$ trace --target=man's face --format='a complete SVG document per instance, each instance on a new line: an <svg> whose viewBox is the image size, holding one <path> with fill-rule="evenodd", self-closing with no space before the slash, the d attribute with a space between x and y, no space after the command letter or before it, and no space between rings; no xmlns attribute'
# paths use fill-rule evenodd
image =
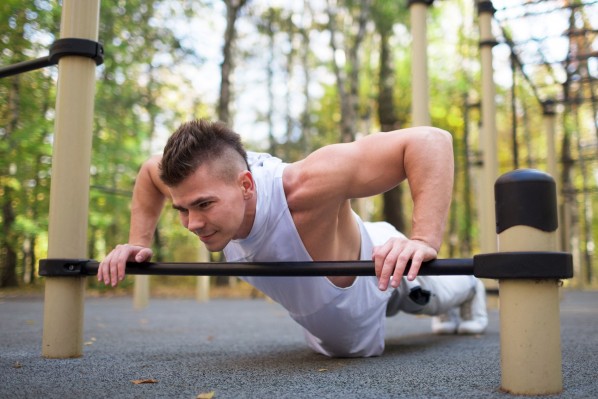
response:
<svg viewBox="0 0 598 399"><path fill-rule="evenodd" d="M174 208L178 210L182 224L189 230L198 236L206 246L208 250L214 252L221 251L232 239L243 238L249 233L251 226L247 226L248 220L246 213L248 200L253 194L253 181L249 172L240 172L238 178L233 181L225 181L216 174L211 172L210 165L204 164L177 186L170 188Z"/></svg>

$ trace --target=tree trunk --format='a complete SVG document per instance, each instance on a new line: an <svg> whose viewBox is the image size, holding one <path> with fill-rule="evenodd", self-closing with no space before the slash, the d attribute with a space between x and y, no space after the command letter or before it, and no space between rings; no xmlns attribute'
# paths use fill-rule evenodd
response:
<svg viewBox="0 0 598 399"><path fill-rule="evenodd" d="M2 233L3 241L0 250L1 259L0 264L0 287L10 287L17 286L16 268L17 258L17 253L13 247L12 236L13 238L12 227L15 221L15 216L12 204L11 189L5 188L3 197L4 201L2 205Z"/></svg>
<svg viewBox="0 0 598 399"><path fill-rule="evenodd" d="M232 121L230 115L230 104L232 95L231 90L231 78L234 68L233 52L236 36L236 31L235 24L240 10L245 5L247 0L224 0L227 12L226 17L227 22L225 31L223 53L223 60L221 66L221 81L219 101L217 109L218 119L230 125Z"/></svg>
<svg viewBox="0 0 598 399"><path fill-rule="evenodd" d="M17 262L17 251L14 240L13 225L16 219L15 211L13 207L13 189L8 185L2 187L2 234L0 238L0 287L6 287L17 286L16 268ZM5 132L5 139L10 140L11 135L16 129L19 116L19 77L15 76L11 82L7 101L8 105L9 122L6 127ZM11 179L12 172L10 165L6 170L1 172L1 175Z"/></svg>
<svg viewBox="0 0 598 399"><path fill-rule="evenodd" d="M379 31L380 37L380 62L378 100L378 116L382 131L391 131L397 129L398 119L394 102L394 71L389 43L388 43L391 32L387 31ZM391 224L398 230L405 233L406 231L406 225L403 213L403 187L400 185L383 194L384 204L383 208L384 216L384 220Z"/></svg>
<svg viewBox="0 0 598 399"><path fill-rule="evenodd" d="M303 76L304 80L303 93L305 100L305 106L301 116L301 128L302 132L301 137L301 149L304 157L311 151L311 123L310 119L311 115L310 111L311 97L309 87L311 81L310 76L309 57L310 39L309 30L305 25L305 21L312 18L312 12L308 0L304 0L304 14L302 18L303 23L300 32L303 45L301 56L301 62L303 70Z"/></svg>
<svg viewBox="0 0 598 399"><path fill-rule="evenodd" d="M333 53L333 58L332 62L337 84L338 93L340 101L341 115L340 129L341 133L340 142L351 142L355 140L355 132L356 128L358 104L359 72L359 49L364 36L371 2L370 0L361 2L358 20L358 31L354 39L352 46L348 49L348 57L347 62L350 73L348 77L350 83L348 90L346 81L347 77L342 65L339 65L336 56L338 51L336 35L337 31L336 19L338 14L336 4L332 5L330 0L329 0L328 5L329 20L328 27L330 34L330 42Z"/></svg>

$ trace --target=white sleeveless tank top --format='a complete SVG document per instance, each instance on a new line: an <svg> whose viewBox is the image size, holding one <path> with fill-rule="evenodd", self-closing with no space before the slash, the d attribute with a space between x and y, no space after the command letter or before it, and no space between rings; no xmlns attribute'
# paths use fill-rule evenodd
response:
<svg viewBox="0 0 598 399"><path fill-rule="evenodd" d="M284 163L279 159L266 154L256 153L248 153L248 159L255 182L257 193L257 200L255 220L250 233L245 239L233 240L223 249L228 262L249 261L312 261L302 242L295 226L287 204L282 182L282 176L284 169L288 164Z"/></svg>

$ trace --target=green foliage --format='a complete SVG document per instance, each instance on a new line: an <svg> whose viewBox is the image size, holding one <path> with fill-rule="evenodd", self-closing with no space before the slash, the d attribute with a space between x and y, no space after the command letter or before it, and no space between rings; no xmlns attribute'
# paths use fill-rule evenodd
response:
<svg viewBox="0 0 598 399"><path fill-rule="evenodd" d="M49 191L52 121L47 116L52 114L55 92L52 70L32 72L0 80L0 201L2 212L0 216L0 285L16 285L18 269L22 274L25 266L22 262L24 242L45 234ZM46 55L45 45L53 36L54 29L58 22L58 15L49 8L49 2L40 1L34 2L6 1L0 7L0 42L4 45L0 55L0 65L9 65ZM29 248L30 255L36 249Z"/></svg>
<svg viewBox="0 0 598 399"><path fill-rule="evenodd" d="M150 143L160 123L168 128L176 123L181 110L173 109L166 113L162 111L159 101L174 86L167 81L165 72L175 63L189 57L194 61L193 52L183 47L168 26L158 20L169 10L159 7L172 1L137 1L103 2L101 9L100 39L105 49L105 62L98 70L91 172L91 189L89 213L90 257L100 257L113 246L127 240L130 195L139 165L149 156ZM15 276L23 277L26 267L22 248L28 238L42 237L37 242L46 242L51 163L56 67L31 72L0 80L0 190L2 207L0 241L1 252L0 277L7 276L8 284L0 278L0 286L17 282ZM5 45L0 55L0 65L8 65L46 55L50 44L58 36L60 8L54 1L4 1L0 7L0 41ZM31 257L45 256L45 248L30 248Z"/></svg>
<svg viewBox="0 0 598 399"><path fill-rule="evenodd" d="M215 1L166 0L102 1L99 40L105 45L105 63L97 69L89 215L89 257L100 258L116 244L128 241L130 195L138 169L168 131L172 131L181 121L193 117L214 117L216 104L205 101L194 91L207 77L198 72L205 61L221 62L199 54L206 40L219 40L225 34L216 30L224 27L224 6ZM331 58L326 6L316 1L280 3L276 8L255 6L239 16L239 24L253 27L239 34L257 36L248 42L257 48L237 47L235 57L240 66L246 58L264 58L264 48L255 43L270 43L273 57L266 66L275 74L272 88L275 95L273 108L286 123L286 132L273 132L277 153L293 161L320 147L338 141L341 118L340 95ZM28 259L45 256L46 247L54 115L56 66L0 80L0 287L22 281L31 272ZM454 2L435 2L428 12L430 107L431 123L453 134L456 165L454 201L447 237L448 251L456 256L469 256L477 251L476 193L471 170L479 144L481 112L473 105L481 98L478 37L473 2L462 0ZM381 74L380 55L383 40L390 48L392 115L398 128L411 126L411 50L409 9L405 1L371 0L365 34L358 53L357 118L355 132L378 130L381 124L376 116L382 104L378 104ZM596 189L595 137L588 133L596 111L581 107L566 109L558 139L562 145L560 151L576 162L568 175L573 197L580 205L574 218L583 228L579 248L596 259L594 244L598 231ZM516 83L516 116L511 115L511 88L497 84L499 159L501 173L513 168L516 145L520 167L547 167L542 112L531 88L519 77ZM0 65L7 65L47 55L48 47L58 35L61 9L58 2L47 0L3 0L0 4ZM166 211L160 222L160 238L155 251L168 260L193 260L197 255L197 239L180 227L175 213ZM364 2L337 1L337 41L340 49L349 55ZM213 37L193 37L192 24L208 20L213 23ZM353 67L348 61L341 65L343 77L350 76ZM264 78L257 76L251 84L265 86ZM236 87L236 92L256 90L248 85ZM250 73L244 68L236 71L237 75ZM517 140L512 141L514 120ZM263 121L273 116L256 115ZM381 198L375 199L376 208L380 208ZM289 106L281 106L283 95Z"/></svg>

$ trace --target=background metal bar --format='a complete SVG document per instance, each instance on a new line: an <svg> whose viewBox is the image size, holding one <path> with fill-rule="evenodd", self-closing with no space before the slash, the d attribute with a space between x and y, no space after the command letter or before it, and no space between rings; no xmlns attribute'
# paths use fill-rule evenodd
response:
<svg viewBox="0 0 598 399"><path fill-rule="evenodd" d="M26 72L43 68L49 66L57 64L51 61L49 56L41 58L25 61L11 65L0 67L0 78L2 78Z"/></svg>
<svg viewBox="0 0 598 399"><path fill-rule="evenodd" d="M347 276L375 276L373 261L331 261L329 262L258 262L254 263L244 262L178 263L127 263L126 273L133 275L167 275L190 276ZM439 259L424 263L420 269L419 275L473 275L473 259ZM81 269L81 275L96 275L99 265L98 261L89 261Z"/></svg>

